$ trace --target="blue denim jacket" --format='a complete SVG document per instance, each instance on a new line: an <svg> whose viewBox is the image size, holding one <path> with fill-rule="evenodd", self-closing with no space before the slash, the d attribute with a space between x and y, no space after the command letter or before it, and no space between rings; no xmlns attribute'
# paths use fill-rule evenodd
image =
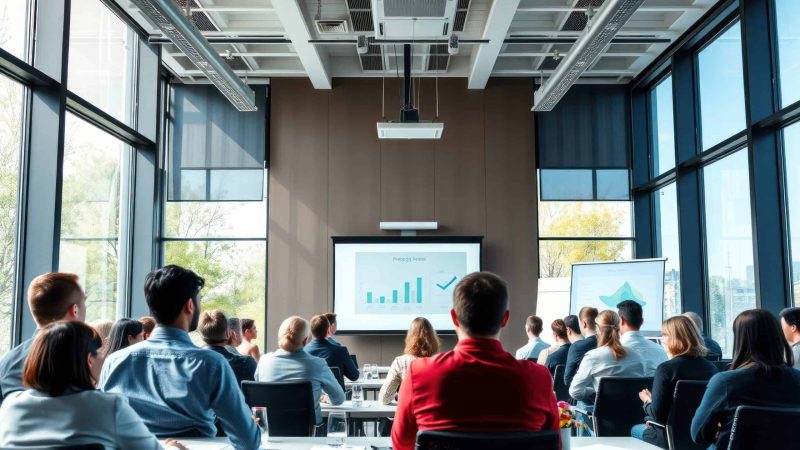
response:
<svg viewBox="0 0 800 450"><path fill-rule="evenodd" d="M116 352L107 357L100 378L100 390L124 395L152 433L163 438L195 432L203 436L212 437L216 435L215 418L219 420L234 448L238 450L254 450L260 447L260 433L250 414L231 367L221 355L194 345L185 331L177 328L158 326L147 340Z"/></svg>

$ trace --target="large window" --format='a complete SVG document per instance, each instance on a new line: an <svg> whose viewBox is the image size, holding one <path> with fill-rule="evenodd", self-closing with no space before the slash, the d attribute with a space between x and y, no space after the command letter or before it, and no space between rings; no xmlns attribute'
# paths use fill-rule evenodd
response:
<svg viewBox="0 0 800 450"><path fill-rule="evenodd" d="M800 3L796 0L775 0L775 9L776 13L779 66L780 92L781 106L785 107L800 100L800 79L798 75L800 71L800 28L798 24L800 20Z"/></svg>
<svg viewBox="0 0 800 450"><path fill-rule="evenodd" d="M23 102L24 88L20 85L1 75L0 76L0 162L0 233L0 357L10 349L14 306L14 289L18 216L17 212L18 200L19 158L21 149L22 133Z"/></svg>
<svg viewBox="0 0 800 450"><path fill-rule="evenodd" d="M20 59L27 61L27 20L28 0L0 0L0 47Z"/></svg>
<svg viewBox="0 0 800 450"><path fill-rule="evenodd" d="M652 169L653 175L657 176L675 167L675 151L672 85L672 79L669 75L651 91L649 97L651 133L651 147Z"/></svg>
<svg viewBox="0 0 800 450"><path fill-rule="evenodd" d="M741 31L739 22L736 22L701 51L697 56L700 105L702 149L708 149L745 129L746 123L744 94Z"/></svg>
<svg viewBox="0 0 800 450"><path fill-rule="evenodd" d="M123 22L98 0L73 0L71 6L68 84L70 90L114 117L127 124L131 124L132 58L134 41L133 34Z"/></svg>
<svg viewBox="0 0 800 450"><path fill-rule="evenodd" d="M742 150L703 168L705 237L706 247L707 289L710 316L709 327L711 336L719 342L725 355L730 356L733 348L732 323L739 312L756 307L755 283L749 183L749 168L746 150Z"/></svg>
<svg viewBox="0 0 800 450"><path fill-rule="evenodd" d="M681 313L680 280L680 253L678 219L678 209L676 185L673 183L653 192L655 223L656 256L666 258L665 267L664 308L664 317L667 318Z"/></svg>
<svg viewBox="0 0 800 450"><path fill-rule="evenodd" d="M795 124L784 129L783 136L785 155L786 188L787 198L791 260L790 264L792 276L792 290L795 306L800 306L800 124Z"/></svg>
<svg viewBox="0 0 800 450"><path fill-rule="evenodd" d="M87 320L102 319L114 320L116 316L120 244L121 192L125 191L122 176L125 160L129 154L127 147L119 140L68 113L66 123L63 174L59 270L77 273L80 277L87 296Z"/></svg>

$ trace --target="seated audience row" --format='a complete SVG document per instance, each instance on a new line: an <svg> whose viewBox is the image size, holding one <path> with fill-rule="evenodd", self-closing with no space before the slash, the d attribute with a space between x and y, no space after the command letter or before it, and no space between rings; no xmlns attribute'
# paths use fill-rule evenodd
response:
<svg viewBox="0 0 800 450"><path fill-rule="evenodd" d="M565 365L568 352L571 343L569 339L568 328L566 321L571 318L575 318L574 325L577 331L574 332L580 332L577 328L577 318L574 316L567 316L565 320L557 319L551 323L551 328L554 340L556 344L546 349L541 352L537 361L541 364L546 366L553 374L557 365Z"/></svg>
<svg viewBox="0 0 800 450"><path fill-rule="evenodd" d="M439 353L441 343L436 331L428 320L423 317L417 317L412 322L405 339L405 347L404 354L395 358L391 364L388 374L379 392L378 397L382 403L388 405L394 400L411 362L419 358L429 357Z"/></svg>

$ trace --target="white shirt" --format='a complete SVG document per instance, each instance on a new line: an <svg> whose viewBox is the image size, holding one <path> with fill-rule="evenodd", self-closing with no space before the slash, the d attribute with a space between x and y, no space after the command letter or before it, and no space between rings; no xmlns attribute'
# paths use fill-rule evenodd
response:
<svg viewBox="0 0 800 450"><path fill-rule="evenodd" d="M792 344L791 345L793 356L794 361L793 362L793 367L796 369L800 369L800 341L799 341Z"/></svg>
<svg viewBox="0 0 800 450"><path fill-rule="evenodd" d="M516 359L520 360L524 360L530 358L538 358L540 352L547 348L551 345L543 341L538 337L530 338L528 344L520 348L516 352Z"/></svg>
<svg viewBox="0 0 800 450"><path fill-rule="evenodd" d="M632 353L637 353L643 361L645 366L645 372L644 376L654 376L657 366L668 360L665 350L658 344L647 339L637 331L629 331L621 334L621 342L624 347Z"/></svg>
<svg viewBox="0 0 800 450"><path fill-rule="evenodd" d="M638 354L631 352L621 359L615 359L609 347L604 346L588 351L584 357L569 387L569 393L572 398L588 403L593 403L599 383L600 377L611 376L640 377L645 376L645 369L643 360Z"/></svg>

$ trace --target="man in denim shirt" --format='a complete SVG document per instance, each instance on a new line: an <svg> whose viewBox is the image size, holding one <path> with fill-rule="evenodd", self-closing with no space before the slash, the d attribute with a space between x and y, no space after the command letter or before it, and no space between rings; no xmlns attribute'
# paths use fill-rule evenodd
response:
<svg viewBox="0 0 800 450"><path fill-rule="evenodd" d="M230 365L220 354L196 347L187 334L197 328L200 311L200 291L204 284L204 279L191 271L171 264L149 274L145 280L145 297L157 326L148 340L116 352L107 357L100 378L100 389L124 395L152 433L160 437L212 437L216 435L215 417L219 422L236 450L254 450L260 447L260 432L251 416Z"/></svg>

